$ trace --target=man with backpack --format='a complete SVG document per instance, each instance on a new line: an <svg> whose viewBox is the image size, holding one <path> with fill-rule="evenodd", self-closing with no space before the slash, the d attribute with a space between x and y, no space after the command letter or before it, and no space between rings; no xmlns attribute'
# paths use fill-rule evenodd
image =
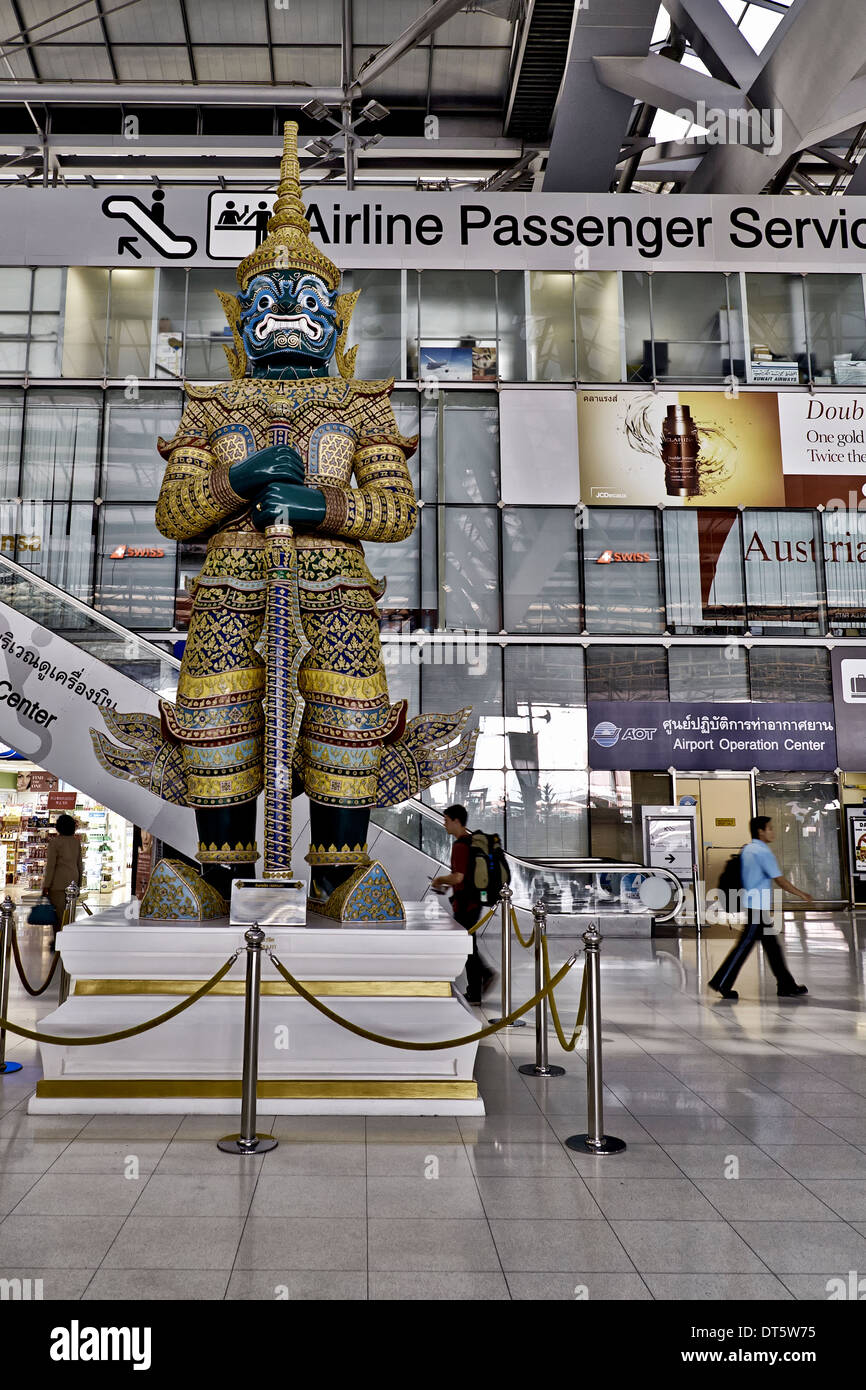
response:
<svg viewBox="0 0 866 1390"><path fill-rule="evenodd" d="M736 1000L739 996L733 987L736 977L756 942L760 941L777 983L777 994L781 997L801 996L808 992L806 985L798 985L789 971L773 920L773 887L793 894L808 903L812 902L811 896L782 876L781 869L770 847L774 834L771 817L757 816L750 820L751 841L742 849L738 858L729 861L720 880L720 887L729 897L739 886L744 904L748 909L748 922L736 944L707 984L726 999ZM739 876L739 885L732 882Z"/></svg>
<svg viewBox="0 0 866 1390"><path fill-rule="evenodd" d="M510 875L498 836L467 830L468 815L464 805L452 805L443 812L445 830L454 840L451 851L450 873L436 876L431 885L437 893L445 893L449 887L453 889L451 901L455 920L468 931L479 919L483 909L493 905L497 900L503 883L509 881ZM480 1004L483 992L496 977L496 972L485 964L479 953L477 937L473 936L473 951L466 964L467 988L465 997L468 1003Z"/></svg>

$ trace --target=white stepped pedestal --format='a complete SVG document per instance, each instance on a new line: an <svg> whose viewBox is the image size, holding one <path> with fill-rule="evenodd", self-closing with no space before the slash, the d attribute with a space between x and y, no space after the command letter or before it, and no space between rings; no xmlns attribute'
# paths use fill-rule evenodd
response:
<svg viewBox="0 0 866 1390"><path fill-rule="evenodd" d="M420 1052L391 1048L359 1038L328 1019L291 991L263 952L258 1098L261 1114L484 1114L472 1074L477 1044ZM436 902L406 904L406 923L375 922L345 927L311 913L305 926L270 928L268 942L287 970L338 1013L369 1030L412 1041L442 1040L476 1032L479 1022L451 988L471 950L471 939ZM230 1111L240 1104L245 948L229 973L213 991L179 1016L140 1036L88 1048L40 1043L44 1075L29 1106L30 1113L209 1113ZM57 940L71 983L68 1001L40 1021L40 1029L53 1034L88 1036L121 1030L158 1015L210 978L243 941L243 929L221 920L199 924L132 922L116 907L66 927Z"/></svg>

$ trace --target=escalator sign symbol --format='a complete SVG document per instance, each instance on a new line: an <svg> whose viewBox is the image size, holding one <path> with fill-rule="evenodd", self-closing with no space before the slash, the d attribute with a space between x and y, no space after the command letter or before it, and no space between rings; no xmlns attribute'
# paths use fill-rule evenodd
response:
<svg viewBox="0 0 866 1390"><path fill-rule="evenodd" d="M103 200L102 211L106 217L121 219L147 240L153 248L169 259L187 259L196 253L197 243L192 237L174 232L165 222L164 190L158 189L151 194L152 201L150 207L145 206L138 198L130 194L114 195ZM135 248L138 237L126 235L119 238L117 254L122 255L126 251L136 259L141 259L141 253Z"/></svg>

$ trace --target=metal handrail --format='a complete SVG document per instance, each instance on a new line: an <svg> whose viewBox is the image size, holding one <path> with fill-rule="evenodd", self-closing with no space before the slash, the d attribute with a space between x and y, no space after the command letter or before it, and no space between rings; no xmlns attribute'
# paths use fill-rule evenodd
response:
<svg viewBox="0 0 866 1390"><path fill-rule="evenodd" d="M4 568L39 590L43 591L63 606L69 607L85 616L98 627L102 627L127 641L133 640L144 648L146 654L152 654L170 667L180 670L180 661L170 653L143 637L133 630L125 627L39 575L5 556L0 554L0 569Z"/></svg>
<svg viewBox="0 0 866 1390"><path fill-rule="evenodd" d="M624 874L637 872L665 878L674 890L674 904L665 914L654 914L659 922L665 922L677 917L684 907L685 899L682 883L669 869L631 862L585 856L556 859L547 857L535 859L526 858L506 851L505 858L531 872L544 871L579 874L592 874L611 872ZM416 798L411 798L394 808L415 813L442 829L441 814Z"/></svg>

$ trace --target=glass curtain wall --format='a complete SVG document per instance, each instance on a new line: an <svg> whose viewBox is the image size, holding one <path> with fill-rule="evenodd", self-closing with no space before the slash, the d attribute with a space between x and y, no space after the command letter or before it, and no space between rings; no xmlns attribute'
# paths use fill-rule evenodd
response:
<svg viewBox="0 0 866 1390"><path fill-rule="evenodd" d="M415 379L447 386L455 382L664 382L711 386L739 380L762 384L866 385L866 305L862 275L847 273L612 271L416 270L346 268L342 292L360 290L348 339L359 344L358 373L369 379ZM215 289L236 295L237 283L232 268L79 267L0 267L0 376L79 379L136 376L143 380L226 380L229 373L223 349L231 334Z"/></svg>
<svg viewBox="0 0 866 1390"><path fill-rule="evenodd" d="M742 380L745 370L742 321L737 277L717 272L623 272L623 295L626 336L627 380L638 382L673 381L698 384L713 383L732 377Z"/></svg>
<svg viewBox="0 0 866 1390"><path fill-rule="evenodd" d="M389 581L381 607L391 694L428 713L470 706L480 734L475 767L429 794L431 805L463 800L474 822L499 831L517 854L639 853L640 806L671 797L667 773L586 773L586 700L829 700L829 655L824 647L784 645L775 638L860 635L866 627L866 587L851 513L768 508L596 507L574 514L579 491L574 380L618 382L625 358L643 372L645 342L657 377L664 346L670 380L720 382L746 365L738 276L654 274L624 278L613 272L348 272L342 288L362 290L349 338L360 342L359 375L410 379L392 398L400 430L421 440L410 466L421 506L419 528L400 546L367 545L369 568ZM189 585L202 564L203 543L175 546L155 531L152 514L164 467L154 447L157 436L170 437L180 417L182 379L225 380L228 328L213 285L236 292L233 272L86 268L0 271L0 372L10 379L0 393L0 545L3 551L131 627L181 637L189 614ZM777 363L794 360L797 373L852 386L866 349L861 276L747 277L751 346L773 331ZM814 876L825 854L827 892L839 876L838 850L833 860L834 791L829 779L793 770L763 779L764 793L822 813L803 839L814 859L801 870ZM665 651L667 636L696 638ZM708 636L743 640L702 644Z"/></svg>
<svg viewBox="0 0 866 1390"><path fill-rule="evenodd" d="M818 899L838 900L847 897L847 888L843 889L838 788L835 779L778 774L759 774L756 779L756 796L759 814L771 816L774 822L775 838L773 849L786 877Z"/></svg>

